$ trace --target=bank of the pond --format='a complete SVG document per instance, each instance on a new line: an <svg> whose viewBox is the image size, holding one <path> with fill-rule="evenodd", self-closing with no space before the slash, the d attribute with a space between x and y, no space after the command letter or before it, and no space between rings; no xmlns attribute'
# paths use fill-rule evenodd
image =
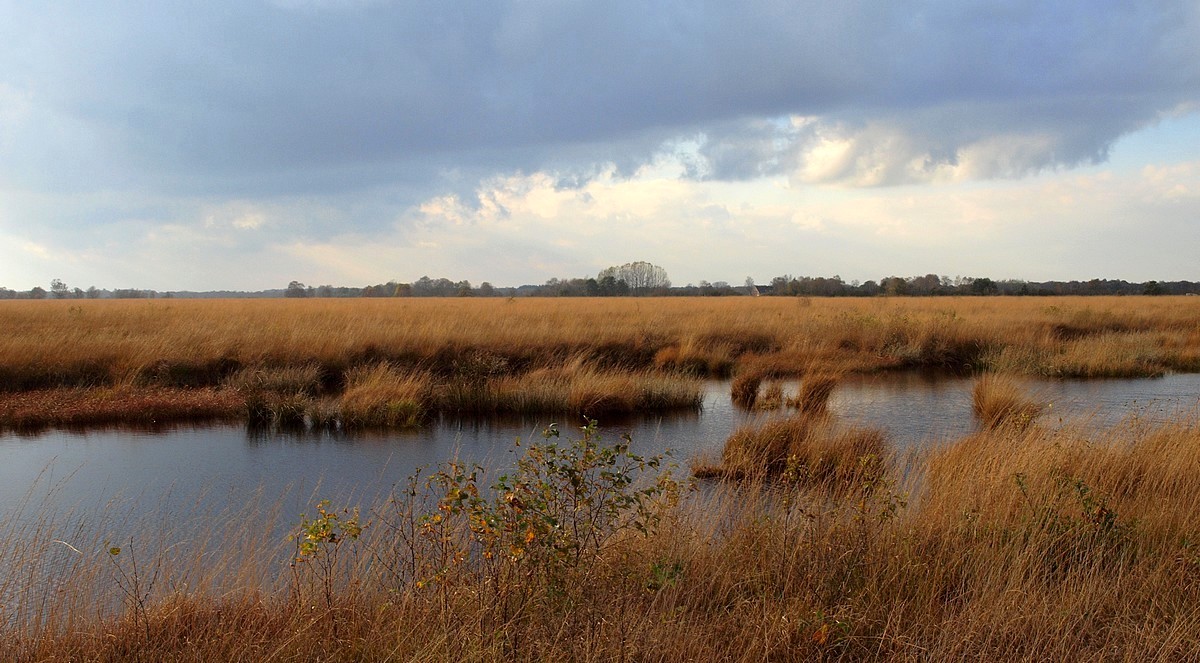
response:
<svg viewBox="0 0 1200 663"><path fill-rule="evenodd" d="M110 425L138 426L243 421L254 427L327 430L413 429L425 426L438 417L528 416L567 412L581 416L610 418L640 414L697 410L702 402L702 382L695 377L649 371L598 370L581 364L550 370L536 370L517 377L491 376L440 378L425 371L401 369L384 361L347 370L339 392L322 388L323 373L314 366L299 368L254 369L237 372L220 387L167 387L152 385L95 386L0 392L0 430L33 431L52 427L69 428Z"/></svg>
<svg viewBox="0 0 1200 663"><path fill-rule="evenodd" d="M1200 536L1200 427L1176 421L1114 428L1036 425L993 428L923 449L915 460L929 489L912 495L886 463L868 475L846 474L815 485L798 477L691 493L656 466L609 446L593 446L592 432L568 431L551 446L511 447L519 460L498 493L457 468L358 507L335 501L284 519L298 539L291 543L264 540L262 524L272 517L239 507L206 522L164 514L153 521L123 522L104 510L63 539L54 511L42 511L39 527L11 529L0 579L0 646L17 660L432 660L527 661L560 660L1193 660L1199 635L1200 567L1193 544Z"/></svg>

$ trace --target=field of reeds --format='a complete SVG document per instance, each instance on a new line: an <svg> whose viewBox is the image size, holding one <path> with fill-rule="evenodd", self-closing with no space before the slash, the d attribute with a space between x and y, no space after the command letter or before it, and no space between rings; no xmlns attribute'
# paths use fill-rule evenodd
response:
<svg viewBox="0 0 1200 663"><path fill-rule="evenodd" d="M1088 298L889 298L471 299L0 301L0 428L222 418L292 425L409 426L434 413L568 412L590 416L697 406L699 377L732 376L735 400L752 407L763 381L798 376L825 376L829 381L844 373L908 369L1062 377L1148 376L1200 369L1200 302L1186 297Z"/></svg>
<svg viewBox="0 0 1200 663"><path fill-rule="evenodd" d="M6 523L6 562L0 569L0 648L14 660L344 661L373 660L581 661L1012 660L1183 661L1200 658L1200 427L1194 419L1154 426L1133 422L1104 430L1043 426L1035 406L1012 380L988 377L975 390L979 432L943 447L900 458L889 454L883 436L811 408L731 435L721 461L725 479L693 482L656 458L639 457L598 429L547 431L546 440L523 447L524 459L503 477L489 477L479 468L448 464L398 485L390 499L363 505L316 504L305 516L287 515L292 541L268 541L261 504L195 521L172 518L145 530L129 525L109 506L81 516L27 508L20 523Z"/></svg>

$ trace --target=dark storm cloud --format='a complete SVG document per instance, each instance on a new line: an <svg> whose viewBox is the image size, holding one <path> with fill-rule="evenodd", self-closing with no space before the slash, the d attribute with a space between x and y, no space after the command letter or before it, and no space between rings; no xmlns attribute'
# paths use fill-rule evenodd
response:
<svg viewBox="0 0 1200 663"><path fill-rule="evenodd" d="M997 154L980 177L1100 159L1115 138L1200 95L1200 10L1194 2L787 2L768 0L732 2L262 2L0 3L5 19L0 35L0 181L38 188L123 187L245 195L261 191L338 191L366 185L400 182L471 182L494 170L554 167L585 172L597 161L611 161L628 171L668 140L705 134L694 176L734 180L800 168L820 128L854 140L850 149L873 153L888 145L899 159L954 165L963 147L1007 136L1039 136L1037 146ZM799 129L777 119L791 115L820 116L820 122ZM853 179L833 168L822 179ZM849 154L846 170L863 163Z"/></svg>

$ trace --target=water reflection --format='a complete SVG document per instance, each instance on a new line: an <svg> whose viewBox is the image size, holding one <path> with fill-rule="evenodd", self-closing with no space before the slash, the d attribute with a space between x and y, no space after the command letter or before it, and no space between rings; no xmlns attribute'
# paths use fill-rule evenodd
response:
<svg viewBox="0 0 1200 663"><path fill-rule="evenodd" d="M340 501L369 499L385 492L419 468L453 458L498 469L511 465L520 451L513 443L539 439L542 429L554 422L566 434L583 420L569 415L515 418L443 418L420 430L400 432L291 431L273 432L239 426L188 427L160 430L47 431L36 435L0 435L0 486L1 514L10 515L25 496L64 507L92 508L116 498L127 498L156 513L193 509L199 501L209 508L247 502L260 489L265 496L282 495L282 513L300 513L317 495ZM973 380L913 374L848 378L835 390L829 407L844 420L885 429L900 448L943 443L975 430L969 406ZM1029 385L1039 401L1052 404L1046 417L1049 423L1089 418L1104 426L1131 416L1154 422L1195 411L1200 402L1200 375L1177 375L1156 379L1036 382ZM718 454L728 435L740 425L777 414L740 412L729 401L728 382L706 384L702 411L600 421L603 436L611 441L629 433L635 453L671 453L681 465L701 453Z"/></svg>

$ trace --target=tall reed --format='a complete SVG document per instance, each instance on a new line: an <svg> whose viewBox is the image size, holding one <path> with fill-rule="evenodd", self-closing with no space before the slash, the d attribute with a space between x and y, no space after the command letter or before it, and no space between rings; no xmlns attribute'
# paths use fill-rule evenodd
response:
<svg viewBox="0 0 1200 663"><path fill-rule="evenodd" d="M984 427L992 429L1004 426L1027 427L1041 414L1043 407L1028 397L1014 380L1008 377L989 374L982 377L977 381L972 391L972 410Z"/></svg>

